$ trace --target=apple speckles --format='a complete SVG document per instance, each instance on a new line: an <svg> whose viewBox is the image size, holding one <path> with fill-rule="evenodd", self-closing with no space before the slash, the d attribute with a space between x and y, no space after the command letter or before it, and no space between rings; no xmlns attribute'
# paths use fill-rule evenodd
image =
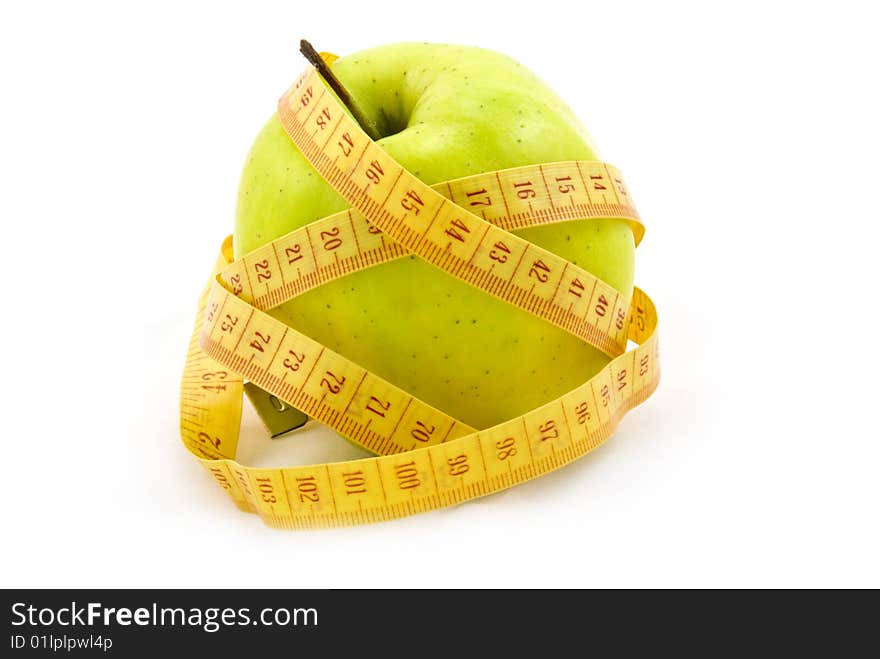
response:
<svg viewBox="0 0 880 659"><path fill-rule="evenodd" d="M572 373L589 372L599 360L524 313L452 285L448 276L419 279L425 266L416 255L350 276L356 287L350 290L348 281L302 297L278 314L288 316L308 334L357 362L375 368L375 373L475 427L488 427L534 407L572 388ZM569 130L554 100L544 104L535 92L540 83L524 78L521 103L515 77L526 68L506 69L511 79L489 76L469 50L450 47L437 49L438 57L398 57L389 62L379 53L346 58L338 67L340 77L362 91L371 112L380 113L384 104L392 111L382 129L405 124L409 129L389 142L389 148L411 172L420 165L429 168L414 174L434 181L469 174L460 170L476 167L482 171L519 165L523 159L589 159L590 155L577 139L578 131ZM285 216L299 225L338 210L319 175L289 152L289 140L279 125L271 133L278 141L276 163L262 157L248 171L239 197L247 200L239 222L254 218L251 230L240 230L252 243L255 232L264 240L283 227ZM580 253L586 265L604 255L608 232L596 234L582 222L546 231L547 249ZM461 94L432 84L439 77L444 84L457 85ZM368 57L375 70L354 69ZM503 112L503 122L491 122L495 111ZM438 73L443 66L458 67L456 72ZM255 225L260 218L272 218L265 227ZM397 363L382 356L396 353ZM388 318L395 318L395 327L389 327ZM591 242L597 249L585 252Z"/></svg>

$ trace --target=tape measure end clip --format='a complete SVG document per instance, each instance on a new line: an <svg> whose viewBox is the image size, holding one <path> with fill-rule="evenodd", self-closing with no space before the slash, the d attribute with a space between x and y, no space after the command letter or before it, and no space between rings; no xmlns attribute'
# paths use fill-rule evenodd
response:
<svg viewBox="0 0 880 659"><path fill-rule="evenodd" d="M245 382L244 391L254 407L258 415L270 434L272 439L276 439L305 425L309 420L309 416L251 382Z"/></svg>

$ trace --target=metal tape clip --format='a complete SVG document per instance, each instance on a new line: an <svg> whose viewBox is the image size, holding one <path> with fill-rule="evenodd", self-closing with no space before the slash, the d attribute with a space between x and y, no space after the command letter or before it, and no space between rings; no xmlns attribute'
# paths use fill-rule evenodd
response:
<svg viewBox="0 0 880 659"><path fill-rule="evenodd" d="M244 391L253 405L257 413L273 439L305 425L309 419L309 416L254 384L248 381L244 385Z"/></svg>

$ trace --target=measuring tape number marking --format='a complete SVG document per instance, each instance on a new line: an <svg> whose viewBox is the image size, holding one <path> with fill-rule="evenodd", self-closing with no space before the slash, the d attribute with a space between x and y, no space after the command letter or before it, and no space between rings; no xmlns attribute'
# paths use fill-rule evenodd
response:
<svg viewBox="0 0 880 659"><path fill-rule="evenodd" d="M380 521L445 506L507 488L559 467L594 449L610 436L622 416L653 393L659 378L655 307L638 287L630 300L583 269L508 232L519 228L588 217L613 217L630 221L637 243L645 232L619 171L605 163L579 161L515 168L428 186L401 167L361 130L310 67L279 101L279 115L287 133L312 164L353 207L283 236L234 262L228 237L200 300L181 385L181 433L184 443L241 509L259 514L268 525L286 528L308 528ZM613 358L598 374L565 395L523 415L488 429L473 429L266 314L267 310L329 281L412 253L479 289L581 337ZM376 458L290 468L252 468L235 462L245 379L377 454ZM490 200L479 217L467 209L475 191ZM627 339L639 345L624 353Z"/></svg>

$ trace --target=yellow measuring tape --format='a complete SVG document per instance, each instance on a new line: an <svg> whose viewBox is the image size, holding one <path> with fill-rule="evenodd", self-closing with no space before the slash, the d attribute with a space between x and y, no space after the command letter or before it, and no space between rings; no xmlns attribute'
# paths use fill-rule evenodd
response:
<svg viewBox="0 0 880 659"><path fill-rule="evenodd" d="M631 300L585 270L509 232L520 227L594 217L628 219L638 245L644 231L620 172L605 163L584 161L553 163L498 171L428 186L391 159L350 116L311 66L280 99L277 112L288 135L313 166L353 207L288 234L234 261L228 237L200 302L181 386L181 432L184 443L241 509L258 513L269 526L307 528L381 521L445 506L494 492L553 470L592 450L610 436L622 416L653 393L659 379L655 307L641 289L634 289ZM612 359L598 374L567 394L532 411L488 429L476 430L423 402L264 312L326 282L412 253L469 284L546 320L607 353ZM380 457L344 462L288 468L251 468L235 462L245 379L325 424ZM470 211L475 194L485 200L480 217ZM625 353L627 339L639 345Z"/></svg>

